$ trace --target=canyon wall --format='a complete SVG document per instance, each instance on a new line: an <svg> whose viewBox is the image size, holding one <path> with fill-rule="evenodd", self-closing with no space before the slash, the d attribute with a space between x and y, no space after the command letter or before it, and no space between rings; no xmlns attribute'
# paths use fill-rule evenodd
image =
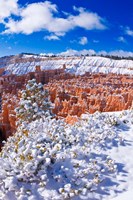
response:
<svg viewBox="0 0 133 200"><path fill-rule="evenodd" d="M127 75L105 74L93 74L87 73L83 76L77 76L69 74L64 71L65 66L61 69L41 71L40 66L37 66L35 72L31 72L25 75L18 76L14 75L4 76L0 77L0 83L1 103L0 124L1 140L5 139L14 132L16 131L16 117L14 109L17 105L19 100L18 91L21 89L25 88L25 83L29 80L35 78L39 82L44 83L44 88L48 89L50 94L50 98L52 102L55 106L53 112L60 118L65 118L67 122L72 124L76 122L82 113L87 113L85 112L93 113L96 111L104 112L111 111L119 111L128 109L131 107L133 100L133 83L132 76Z"/></svg>

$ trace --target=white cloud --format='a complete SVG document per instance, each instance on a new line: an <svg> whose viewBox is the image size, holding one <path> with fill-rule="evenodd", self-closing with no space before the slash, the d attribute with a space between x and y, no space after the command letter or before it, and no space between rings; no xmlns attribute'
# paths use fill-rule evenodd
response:
<svg viewBox="0 0 133 200"><path fill-rule="evenodd" d="M133 30L132 30L128 27L125 28L125 33L130 36L133 36Z"/></svg>
<svg viewBox="0 0 133 200"><path fill-rule="evenodd" d="M47 29L49 32L52 32L58 35L61 33L63 35L70 30L71 30L75 28L72 21L71 22L70 18L53 18L51 22L48 24Z"/></svg>
<svg viewBox="0 0 133 200"><path fill-rule="evenodd" d="M8 17L12 14L17 15L18 13L18 3L17 5L18 0L0 0L0 23L5 22L3 20Z"/></svg>
<svg viewBox="0 0 133 200"><path fill-rule="evenodd" d="M107 54L121 57L133 57L133 52L121 50L113 50L115 51L111 51Z"/></svg>
<svg viewBox="0 0 133 200"><path fill-rule="evenodd" d="M80 11L79 15L75 16L74 15L69 18L73 21L73 24L78 27L85 28L83 29L89 30L96 29L103 30L107 28L104 24L105 24L105 20L98 15L98 14L86 11L82 8L80 8L79 11Z"/></svg>
<svg viewBox="0 0 133 200"><path fill-rule="evenodd" d="M121 36L117 38L117 41L120 42L126 43L126 41L124 37L122 36Z"/></svg>
<svg viewBox="0 0 133 200"><path fill-rule="evenodd" d="M40 56L49 56L50 57L55 55L57 54L51 53L40 53Z"/></svg>
<svg viewBox="0 0 133 200"><path fill-rule="evenodd" d="M21 11L19 15L20 19L21 20L14 20L13 18L9 18L9 21L5 23L5 28L7 29L3 32L7 34L12 33L17 33L30 34L34 32L41 31L47 31L55 35L59 36L63 36L67 32L77 27L79 27L87 30L98 29L102 30L106 28L105 24L105 20L95 13L94 13L87 11L83 8L77 8L77 14L73 15L74 14L69 14L65 16L65 18L58 17L60 14L58 10L57 11L57 6L48 1L43 2L29 4L25 7L21 8ZM14 1L12 0L6 0L9 1Z"/></svg>
<svg viewBox="0 0 133 200"><path fill-rule="evenodd" d="M103 50L96 52L95 50L91 49L87 50L87 49L80 50L80 51L72 49L68 49L67 51L63 52L62 52L59 54L57 55L66 56L73 56L88 55L86 54L90 55L90 56L95 54L96 55L105 55L103 56L110 55L122 57L133 57L133 52L121 50L115 50L108 52Z"/></svg>
<svg viewBox="0 0 133 200"><path fill-rule="evenodd" d="M102 55L106 56L108 53L104 50L102 50L96 53L98 55Z"/></svg>
<svg viewBox="0 0 133 200"><path fill-rule="evenodd" d="M49 36L50 35L44 37L45 40L60 40L60 38L56 35L51 35Z"/></svg>
<svg viewBox="0 0 133 200"><path fill-rule="evenodd" d="M83 12L85 9L83 7L79 7L73 6L73 10L79 12Z"/></svg>
<svg viewBox="0 0 133 200"><path fill-rule="evenodd" d="M99 40L93 40L93 43L99 43Z"/></svg>
<svg viewBox="0 0 133 200"><path fill-rule="evenodd" d="M7 33L19 33L30 34L36 31L39 31L43 29L48 29L48 24L52 21L53 17L53 13L56 12L57 12L56 5L51 3L47 1L43 3L36 3L30 4L25 8L23 8L20 14L21 20L19 21L15 21L12 19L8 20L10 21L6 23L6 28L8 29L4 32Z"/></svg>
<svg viewBox="0 0 133 200"><path fill-rule="evenodd" d="M92 55L97 53L92 49L87 50L85 49L79 51L77 50L71 49L66 50L68 51L62 52L58 55L65 56L74 56L87 55L87 54Z"/></svg>
<svg viewBox="0 0 133 200"><path fill-rule="evenodd" d="M79 43L79 44L84 45L85 45L89 42L88 41L87 37L81 37Z"/></svg>

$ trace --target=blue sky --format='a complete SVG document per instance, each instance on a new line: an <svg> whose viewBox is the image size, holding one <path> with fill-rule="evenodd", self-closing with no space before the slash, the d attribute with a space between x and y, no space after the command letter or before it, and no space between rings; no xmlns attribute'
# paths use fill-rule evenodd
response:
<svg viewBox="0 0 133 200"><path fill-rule="evenodd" d="M0 0L0 56L16 54L23 52L38 53L56 53L74 51L81 51L103 53L109 52L113 54L125 55L133 55L133 16L132 1L130 0L123 1L117 0L63 0L44 1L34 0Z"/></svg>

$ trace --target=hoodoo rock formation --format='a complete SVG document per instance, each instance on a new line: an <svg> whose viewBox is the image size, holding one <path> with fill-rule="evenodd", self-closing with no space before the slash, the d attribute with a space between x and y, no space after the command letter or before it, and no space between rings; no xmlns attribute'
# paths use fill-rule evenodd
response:
<svg viewBox="0 0 133 200"><path fill-rule="evenodd" d="M67 117L68 115L75 116L75 115L79 117L81 114L86 112L93 113L96 111L102 111L100 112L111 111L117 111L129 109L131 107L133 99L133 84L132 77L131 77L127 75L123 75L107 74L109 75L101 74L90 74L88 73L84 76L79 76L72 79L55 81L56 80L54 80L50 82L45 86L49 89L51 97L51 101L55 104L55 107L53 111L58 115L63 117Z"/></svg>
<svg viewBox="0 0 133 200"><path fill-rule="evenodd" d="M0 88L1 100L0 111L1 109L0 118L0 139L6 139L10 135L16 130L16 117L14 109L16 108L19 100L19 90L24 88L27 81L34 78L39 82L41 82L49 91L51 100L54 105L53 111L57 116L66 118L66 122L71 123L75 123L82 113L88 112L93 113L96 111L106 112L104 111L119 111L127 109L131 107L133 99L133 83L132 76L128 75L104 74L100 73L96 74L91 74L87 72L84 76L76 76L71 74L65 73L65 66L61 69L50 70L46 70L42 71L40 66L36 66L36 72L30 72L27 74L19 76L14 75L14 74L2 76L0 78Z"/></svg>
<svg viewBox="0 0 133 200"><path fill-rule="evenodd" d="M19 99L19 90L21 90L25 88L25 84L26 84L28 80L35 79L38 83L41 82L42 84L46 84L52 79L63 79L72 78L75 76L73 75L68 75L68 74L64 72L64 69L46 70L42 71L40 66L36 66L36 71L34 72L30 72L27 74L19 76L13 74L9 75L1 76L0 79L0 141L7 138L9 136L16 131L16 117L15 108L17 107ZM0 145L1 147L1 143Z"/></svg>

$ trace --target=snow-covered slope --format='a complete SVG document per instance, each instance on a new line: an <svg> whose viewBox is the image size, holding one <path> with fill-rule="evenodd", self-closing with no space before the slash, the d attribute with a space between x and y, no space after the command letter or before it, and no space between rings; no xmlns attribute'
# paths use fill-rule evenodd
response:
<svg viewBox="0 0 133 200"><path fill-rule="evenodd" d="M112 72L110 73L127 74L133 75L133 61L124 59L120 60L114 60L110 58L106 58L97 56L89 56L83 57L85 56L78 57L74 56L70 57L47 57L39 55L28 55L22 54L22 55L0 58L0 67L5 67L7 73L11 72L18 75L27 73L35 70L35 65L40 65L43 69L47 70L48 69L55 69L62 68L64 63L65 65L66 63L66 71L72 73L78 74L81 75L87 72L97 73L98 72L107 73Z"/></svg>
<svg viewBox="0 0 133 200"><path fill-rule="evenodd" d="M61 120L41 118L43 120L31 122L26 128L25 126L20 128L15 135L9 138L0 156L0 199L7 200L20 200L24 199L33 200L60 200L64 199L79 200L83 199L90 200L108 200L116 197L116 200L122 200L126 194L130 195L125 200L131 200L132 189L133 185L133 135L133 111L124 111L121 113L96 113L92 115L84 114L79 122L73 126L67 125ZM24 133L25 128L29 131Z"/></svg>

